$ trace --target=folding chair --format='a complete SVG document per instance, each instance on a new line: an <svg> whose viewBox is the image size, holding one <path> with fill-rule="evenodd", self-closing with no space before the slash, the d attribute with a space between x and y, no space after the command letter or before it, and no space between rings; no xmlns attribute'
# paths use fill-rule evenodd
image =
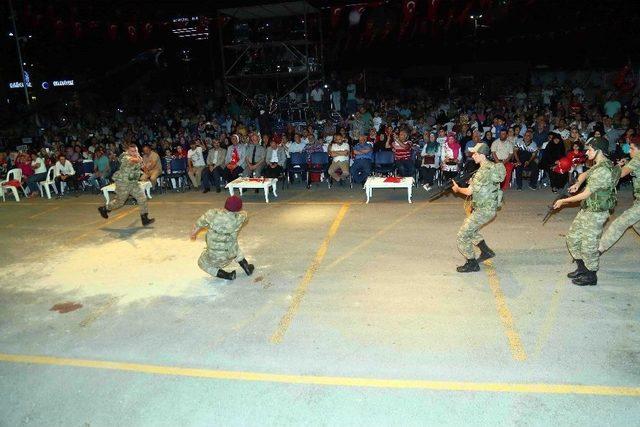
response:
<svg viewBox="0 0 640 427"><path fill-rule="evenodd" d="M395 167L394 158L393 152L389 151L379 151L374 154L374 160L372 170L373 174L387 175L385 176L394 175L395 171Z"/></svg>
<svg viewBox="0 0 640 427"><path fill-rule="evenodd" d="M307 188L310 188L311 184L310 179L310 173L316 173L320 174L320 181L326 178L327 171L329 162L329 155L325 152L317 152L311 154L310 159L310 163L307 169ZM329 189L331 185L328 179L327 181Z"/></svg>
<svg viewBox="0 0 640 427"><path fill-rule="evenodd" d="M307 167L307 153L291 153L286 173L287 173L287 182L291 185L291 177L299 174L302 180L302 174L306 171Z"/></svg>

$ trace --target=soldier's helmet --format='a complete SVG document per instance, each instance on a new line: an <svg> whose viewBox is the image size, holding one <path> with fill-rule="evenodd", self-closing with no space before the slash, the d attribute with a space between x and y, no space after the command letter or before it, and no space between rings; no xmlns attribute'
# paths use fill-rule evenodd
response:
<svg viewBox="0 0 640 427"><path fill-rule="evenodd" d="M606 156L610 155L608 151L609 145L607 141L607 140L602 137L593 137L589 139L588 139L585 144L585 148L591 147L595 150L599 150Z"/></svg>

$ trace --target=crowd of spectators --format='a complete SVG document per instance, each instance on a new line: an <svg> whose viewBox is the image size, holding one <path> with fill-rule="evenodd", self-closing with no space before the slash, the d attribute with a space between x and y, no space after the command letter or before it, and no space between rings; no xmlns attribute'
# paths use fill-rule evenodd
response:
<svg viewBox="0 0 640 427"><path fill-rule="evenodd" d="M42 127L38 138L0 153L0 180L5 179L9 169L20 168L23 187L34 198L38 193L38 182L43 182L51 166L61 196L63 180L70 189L101 188L118 168L118 157L130 141L142 147L144 162L142 180L149 180L155 188L163 175L171 174L171 160L184 159L189 187L205 193L239 177L284 177L303 172L312 165L313 153L327 153L326 175L333 182L362 184L381 159L390 159L391 166L388 171L402 177L414 177L426 189L471 167L469 148L479 142L490 144L494 161L503 162L508 172L502 189L512 186L521 191L526 179L531 190L547 184L556 192L586 167L583 144L589 137L606 138L614 161L629 156L629 143L638 137L639 99L637 92L620 93L612 88L584 89L574 84L547 86L529 90L511 89L490 99L480 96L457 96L440 99L434 96L407 99L381 94L366 96L357 93L358 86L350 80L344 98L338 89L323 91L321 86L314 87L310 99L312 107L304 120L283 120L280 116L234 102L216 105L205 96L167 105L156 103L146 110L126 115L126 109L83 116L83 107L63 125L52 120Z"/></svg>

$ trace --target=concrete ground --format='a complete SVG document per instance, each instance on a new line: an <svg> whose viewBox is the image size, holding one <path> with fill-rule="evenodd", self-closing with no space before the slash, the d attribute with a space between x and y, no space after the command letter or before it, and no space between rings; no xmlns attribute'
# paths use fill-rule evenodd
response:
<svg viewBox="0 0 640 427"><path fill-rule="evenodd" d="M241 232L240 244L257 271L249 278L236 266L239 278L230 284L208 276L195 263L205 242L187 239L194 220L207 208L222 206L225 194L167 194L154 196L149 208L157 223L148 228L140 227L137 206L126 206L104 221L96 211L102 196L90 195L60 199L0 203L0 425L69 426L164 425L640 425L640 271L638 265L640 239L632 229L603 258L598 287L574 287L564 275L573 268L563 238L577 210L566 208L541 227L541 219L553 197L550 191L507 191L505 207L483 233L498 255L478 273L461 275L454 270L463 261L455 246L455 234L464 217L462 198L447 197L429 204L420 188L409 205L402 190L376 190L367 206L362 189L292 187L267 205L261 194L245 193L244 202L251 219ZM618 214L632 202L628 189L620 195Z"/></svg>

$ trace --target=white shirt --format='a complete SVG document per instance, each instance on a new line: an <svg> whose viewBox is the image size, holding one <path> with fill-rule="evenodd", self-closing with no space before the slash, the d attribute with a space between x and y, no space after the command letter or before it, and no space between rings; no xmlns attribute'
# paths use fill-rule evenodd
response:
<svg viewBox="0 0 640 427"><path fill-rule="evenodd" d="M311 96L314 102L320 102L322 99L323 93L322 89L313 89L311 92Z"/></svg>
<svg viewBox="0 0 640 427"><path fill-rule="evenodd" d="M271 163L278 163L278 150L276 149L275 148L272 152L271 157L269 161Z"/></svg>
<svg viewBox="0 0 640 427"><path fill-rule="evenodd" d="M187 156L191 161L194 167L203 167L205 166L205 162L203 154L202 147L196 147L196 148L192 150L193 149L188 150Z"/></svg>
<svg viewBox="0 0 640 427"><path fill-rule="evenodd" d="M290 155L290 153L298 153L303 152L306 146L306 144L301 141L301 143L297 143L292 141L287 143L286 144L287 151Z"/></svg>
<svg viewBox="0 0 640 427"><path fill-rule="evenodd" d="M33 167L34 169L34 174L46 173L48 171L47 170L44 159L40 158L42 157L37 157L36 160L31 162L32 169ZM36 168L36 164L39 164L39 167Z"/></svg>
<svg viewBox="0 0 640 427"><path fill-rule="evenodd" d="M66 160L64 165L62 165L59 160L55 165L54 174L56 177L62 175L60 174L69 175L75 175L75 171L70 161Z"/></svg>
<svg viewBox="0 0 640 427"><path fill-rule="evenodd" d="M340 144L336 143L331 144L330 149L330 151L349 151L350 148L348 143L344 142ZM338 156L333 157L333 161L348 161L350 157L340 155Z"/></svg>

